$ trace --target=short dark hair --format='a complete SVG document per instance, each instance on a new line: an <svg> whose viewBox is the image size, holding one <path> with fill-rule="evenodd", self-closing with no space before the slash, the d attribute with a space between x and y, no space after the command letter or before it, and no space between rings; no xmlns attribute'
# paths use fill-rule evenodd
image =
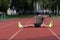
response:
<svg viewBox="0 0 60 40"><path fill-rule="evenodd" d="M41 15L43 13L37 12L37 15Z"/></svg>

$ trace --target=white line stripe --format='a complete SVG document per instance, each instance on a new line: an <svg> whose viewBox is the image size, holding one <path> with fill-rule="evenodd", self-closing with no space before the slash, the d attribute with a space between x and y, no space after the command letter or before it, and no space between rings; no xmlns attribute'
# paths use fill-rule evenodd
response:
<svg viewBox="0 0 60 40"><path fill-rule="evenodd" d="M20 29L7 40L12 40L23 28L23 27ZM26 24L28 24L27 22Z"/></svg>
<svg viewBox="0 0 60 40"><path fill-rule="evenodd" d="M7 40L12 40L23 28L20 29Z"/></svg>
<svg viewBox="0 0 60 40"><path fill-rule="evenodd" d="M49 28L47 29L49 29L51 33L53 33L54 36L59 40L60 40L60 37L54 32Z"/></svg>

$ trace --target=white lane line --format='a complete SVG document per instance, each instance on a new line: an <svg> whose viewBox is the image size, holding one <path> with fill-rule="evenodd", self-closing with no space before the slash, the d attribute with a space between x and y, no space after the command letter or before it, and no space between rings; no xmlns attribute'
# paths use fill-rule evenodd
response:
<svg viewBox="0 0 60 40"><path fill-rule="evenodd" d="M59 40L60 40L60 37L54 32L49 28L48 28L53 35Z"/></svg>
<svg viewBox="0 0 60 40"><path fill-rule="evenodd" d="M23 28L20 29L7 40L12 40Z"/></svg>
<svg viewBox="0 0 60 40"><path fill-rule="evenodd" d="M23 28L20 29L7 40L12 40ZM28 24L27 22L26 24ZM29 20L29 22L30 22L30 21Z"/></svg>

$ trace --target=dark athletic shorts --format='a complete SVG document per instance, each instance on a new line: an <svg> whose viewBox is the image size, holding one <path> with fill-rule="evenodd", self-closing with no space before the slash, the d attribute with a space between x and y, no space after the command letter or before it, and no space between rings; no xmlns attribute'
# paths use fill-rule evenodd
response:
<svg viewBox="0 0 60 40"><path fill-rule="evenodd" d="M43 23L34 23L35 27L42 27L40 25Z"/></svg>

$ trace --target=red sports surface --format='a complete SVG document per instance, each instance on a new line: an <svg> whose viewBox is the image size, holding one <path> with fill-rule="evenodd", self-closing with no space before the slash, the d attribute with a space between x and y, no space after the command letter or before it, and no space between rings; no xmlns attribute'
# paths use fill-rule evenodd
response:
<svg viewBox="0 0 60 40"><path fill-rule="evenodd" d="M59 32L60 28L60 20L57 20L53 18L46 18L44 19L44 23L49 24L51 20L52 21L54 22L54 24L53 28L20 28L19 30L18 26L18 22L20 22L24 25L28 25L34 23L35 21L35 19L33 18L18 18L16 19L6 20L4 21L0 21L0 40L60 40L60 30Z"/></svg>

